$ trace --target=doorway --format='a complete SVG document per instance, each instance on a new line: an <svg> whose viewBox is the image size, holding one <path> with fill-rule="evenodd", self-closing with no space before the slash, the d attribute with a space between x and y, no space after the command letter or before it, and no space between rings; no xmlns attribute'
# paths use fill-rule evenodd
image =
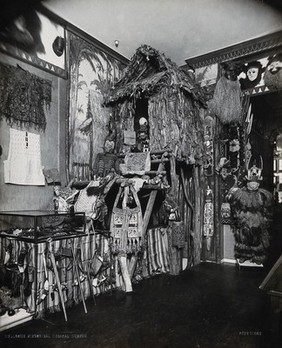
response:
<svg viewBox="0 0 282 348"><path fill-rule="evenodd" d="M273 193L274 210L273 208L273 219L270 230L270 241L269 266L273 265L282 253L282 91L278 91L252 97L250 101L252 105L253 121L252 130L250 136L250 140L252 148L252 153L255 158L262 157L263 163L263 180L259 186Z"/></svg>

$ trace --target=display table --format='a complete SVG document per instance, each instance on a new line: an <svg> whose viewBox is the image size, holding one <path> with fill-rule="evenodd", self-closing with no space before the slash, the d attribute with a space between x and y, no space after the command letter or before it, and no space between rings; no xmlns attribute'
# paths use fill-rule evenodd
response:
<svg viewBox="0 0 282 348"><path fill-rule="evenodd" d="M1 265L7 284L1 284L1 288L11 291L11 301L6 299L6 307L13 306L13 299L17 298L17 308L21 307L21 313L25 312L29 314L23 317L22 321L31 316L42 317L46 311L53 312L63 309L65 314L67 308L82 301L85 307L85 300L92 295L94 300L94 296L111 288L111 258L109 244L110 235L109 231L97 231L85 234L85 221L83 213L82 225L63 233L59 228L53 228L50 237L50 226L42 223L42 217L53 221L52 227L57 219L69 219L77 216L81 218L81 214L53 214L49 215L42 212L30 212L22 212L18 215L0 212L1 229L0 238L0 257ZM16 314L8 318L8 327L13 321L17 322L20 315ZM34 229L27 229L27 233L17 233L21 230L25 231L30 222ZM30 220L27 224L25 216ZM6 327L4 321L2 326ZM33 230L37 232L32 234Z"/></svg>

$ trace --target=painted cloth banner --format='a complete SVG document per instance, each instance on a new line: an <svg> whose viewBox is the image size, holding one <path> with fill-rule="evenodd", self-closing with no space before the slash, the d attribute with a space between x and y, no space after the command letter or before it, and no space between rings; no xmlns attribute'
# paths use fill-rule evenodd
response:
<svg viewBox="0 0 282 348"><path fill-rule="evenodd" d="M168 247L167 228L155 228L148 230L148 255L147 253L149 274L152 275L161 273L165 273L169 272L169 260Z"/></svg>

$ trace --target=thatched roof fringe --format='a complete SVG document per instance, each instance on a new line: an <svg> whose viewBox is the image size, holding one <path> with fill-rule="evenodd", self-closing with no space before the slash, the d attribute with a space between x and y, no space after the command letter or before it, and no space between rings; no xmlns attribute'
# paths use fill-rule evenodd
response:
<svg viewBox="0 0 282 348"><path fill-rule="evenodd" d="M147 45L143 45L138 48L124 72L123 76L115 85L111 91L110 95L105 99L104 104L109 105L115 104L122 99L129 98L136 98L147 97L158 92L162 88L166 86L176 90L182 90L189 94L193 99L205 104L205 99L201 89L185 71L177 67L169 58Z"/></svg>

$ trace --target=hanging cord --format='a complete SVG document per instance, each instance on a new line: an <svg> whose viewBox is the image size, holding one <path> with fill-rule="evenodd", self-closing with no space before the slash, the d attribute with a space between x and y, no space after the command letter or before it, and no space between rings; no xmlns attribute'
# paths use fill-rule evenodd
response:
<svg viewBox="0 0 282 348"><path fill-rule="evenodd" d="M192 216L194 213L194 209L192 203L189 198L185 187L184 170L182 166L180 169L180 175L181 181L183 188L184 196L186 201L192 212Z"/></svg>

